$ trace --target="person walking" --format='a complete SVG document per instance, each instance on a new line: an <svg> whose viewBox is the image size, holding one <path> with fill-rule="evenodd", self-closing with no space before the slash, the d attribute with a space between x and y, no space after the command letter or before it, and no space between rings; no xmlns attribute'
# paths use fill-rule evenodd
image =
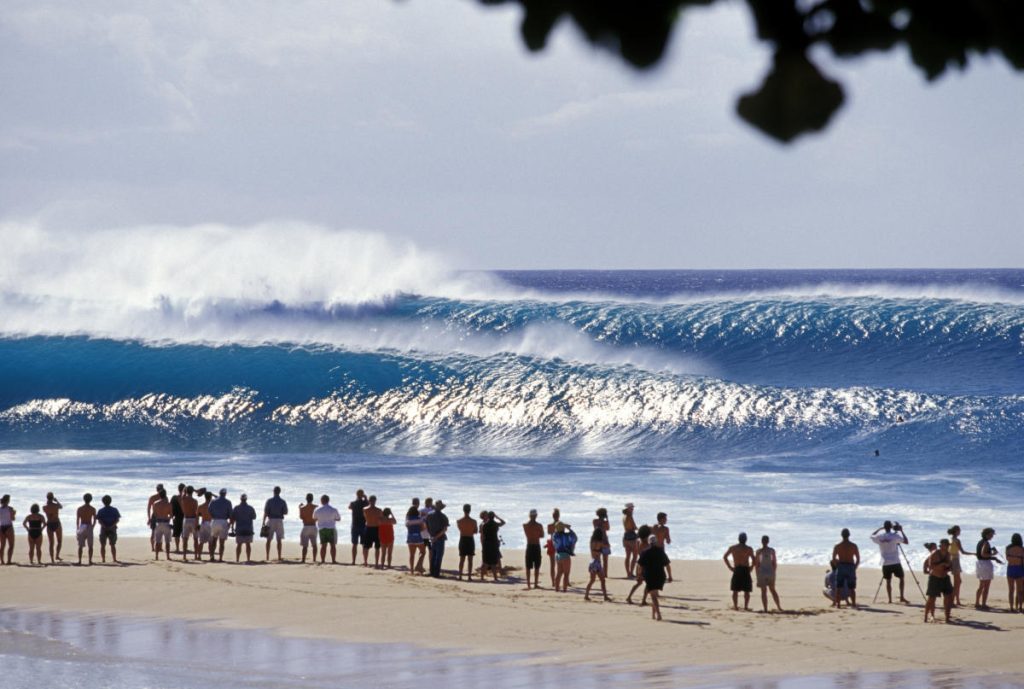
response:
<svg viewBox="0 0 1024 689"><path fill-rule="evenodd" d="M425 521L430 537L430 577L440 578L445 547L447 530L450 523L448 517L442 513L446 506L442 500L437 500L434 504L433 512L428 515Z"/></svg>
<svg viewBox="0 0 1024 689"><path fill-rule="evenodd" d="M286 501L280 497L281 491L280 486L275 486L272 491L273 495L265 502L261 527L261 532L266 528L265 560L269 561L272 540L276 539L277 562L282 562L282 543L285 537L284 520L289 511Z"/></svg>
<svg viewBox="0 0 1024 689"><path fill-rule="evenodd" d="M666 582L666 569L670 562L664 550L657 545L657 537L653 534L648 537L648 548L638 557L636 564L642 572L645 585L645 594L650 596L652 611L651 618L657 621L663 620L660 610L660 594ZM736 596L734 592L734 606L735 604Z"/></svg>
<svg viewBox="0 0 1024 689"><path fill-rule="evenodd" d="M870 537L873 542L879 546L882 563L882 576L884 580L889 603L892 604L892 577L895 576L899 581L899 599L901 603L910 604L904 594L905 576L900 559L900 545L910 543L900 524L886 520L883 525L874 531Z"/></svg>
<svg viewBox="0 0 1024 689"><path fill-rule="evenodd" d="M782 612L779 596L775 588L777 567L776 549L769 547L769 536L763 535L761 540L762 546L754 555L754 567L756 575L756 585L761 591L761 596L764 612L768 613L768 593L770 592L777 610Z"/></svg>

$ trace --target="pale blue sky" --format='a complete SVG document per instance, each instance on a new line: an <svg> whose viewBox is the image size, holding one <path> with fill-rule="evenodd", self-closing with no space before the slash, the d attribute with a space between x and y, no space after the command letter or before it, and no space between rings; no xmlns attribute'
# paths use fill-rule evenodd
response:
<svg viewBox="0 0 1024 689"><path fill-rule="evenodd" d="M735 97L760 82L769 60L766 47L755 43L743 4L686 13L662 68L640 74L583 42L569 25L560 26L546 52L529 55L521 45L517 8L487 8L463 0L246 2L64 2L10 0L0 10L0 222L41 226L73 236L90 229L151 224L189 225L210 222L244 226L281 219L384 233L467 268L554 268L935 267L1024 267L1024 135L1024 80L995 59L977 59L969 70L927 85L902 51L850 63L823 62L845 84L848 101L827 131L782 147L734 116Z"/></svg>

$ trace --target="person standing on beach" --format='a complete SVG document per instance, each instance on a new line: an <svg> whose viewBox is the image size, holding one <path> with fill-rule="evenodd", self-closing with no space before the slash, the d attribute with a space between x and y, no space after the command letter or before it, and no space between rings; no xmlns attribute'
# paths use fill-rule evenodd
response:
<svg viewBox="0 0 1024 689"><path fill-rule="evenodd" d="M316 565L318 544L317 524L314 515L316 508L314 502L314 495L310 493L306 495L306 502L299 509L299 516L303 525L300 534L300 543L302 551L302 563L306 563L307 552L310 546L312 546L312 562Z"/></svg>
<svg viewBox="0 0 1024 689"><path fill-rule="evenodd" d="M255 535L254 530L254 524L257 517L256 511L247 501L247 496L244 492L240 497L240 503L232 509L230 521L230 526L234 528L236 541L236 563L240 561L240 556L243 545L246 551L247 563L252 563L251 555L252 543Z"/></svg>
<svg viewBox="0 0 1024 689"><path fill-rule="evenodd" d="M381 552L380 555L380 564L381 568L391 569L394 545L395 541L395 533L394 528L397 521L390 507L383 509L382 516L382 520L379 527L379 536Z"/></svg>
<svg viewBox="0 0 1024 689"><path fill-rule="evenodd" d="M156 547L155 532L155 522L152 513L152 505L159 500L161 491L164 491L164 487L162 483L157 483L155 489L155 493L150 496L147 503L147 523L151 530L151 535L150 539L151 545L151 549L155 551Z"/></svg>
<svg viewBox="0 0 1024 689"><path fill-rule="evenodd" d="M184 514L181 503L183 497L187 486L183 483L178 483L177 494L171 497L170 502L172 509L172 532L176 553L181 553L181 538L184 526Z"/></svg>
<svg viewBox="0 0 1024 689"><path fill-rule="evenodd" d="M744 610L749 610L749 601L753 586L751 574L754 552L752 548L746 544L747 540L747 533L741 532L738 536L738 543L730 547L723 556L723 561L732 573L730 586L734 606L734 610L738 610L738 596L741 591L744 595ZM732 564L728 561L732 556Z"/></svg>
<svg viewBox="0 0 1024 689"><path fill-rule="evenodd" d="M336 556L337 552L337 524L341 518L340 513L330 504L328 495L324 494L320 500L321 505L313 512L313 516L316 521L320 543L320 556L321 564L325 563L326 553L329 545L333 564L337 564Z"/></svg>
<svg viewBox="0 0 1024 689"><path fill-rule="evenodd" d="M533 572L533 589L539 588L539 573L542 562L542 554L541 541L545 534L544 527L537 521L538 513L537 509L531 509L529 513L529 521L523 524L524 535L526 539L525 568L527 590L531 589L530 576Z"/></svg>
<svg viewBox="0 0 1024 689"><path fill-rule="evenodd" d="M637 529L638 540L641 545L640 553L638 556L638 563L634 568L636 576L636 581L626 598L626 604L633 604L632 597L640 587L645 585L643 571L643 567L639 565L639 559L650 546L649 539L653 532L650 526L644 524ZM645 588L640 605L642 607L646 605L648 594ZM667 569L670 566L666 565Z"/></svg>
<svg viewBox="0 0 1024 689"><path fill-rule="evenodd" d="M351 514L351 526L350 530L351 544L351 565L356 565L357 554L359 546L362 544L366 523L364 510L368 503L365 493L361 488L356 491L356 499L348 504L348 508Z"/></svg>
<svg viewBox="0 0 1024 689"><path fill-rule="evenodd" d="M166 550L166 559L171 560L171 547L172 533L171 520L173 516L173 510L170 503L167 499L166 491L161 488L158 492L156 501L151 504L152 521L154 525L153 535L155 546L155 559L159 561L159 555L162 549Z"/></svg>
<svg viewBox="0 0 1024 689"><path fill-rule="evenodd" d="M841 532L841 542L835 545L830 558L836 565L833 607L841 609L840 598L840 591L847 591L851 607L856 609L856 571L860 563L860 555L858 546L850 540L850 531L845 527Z"/></svg>
<svg viewBox="0 0 1024 689"><path fill-rule="evenodd" d="M600 529L604 535L605 542L603 544L601 549L602 567L607 574L608 569L608 558L611 554L611 550L609 537L610 531L610 524L607 509L603 507L596 509L596 516L592 521L592 526L595 530Z"/></svg>
<svg viewBox="0 0 1024 689"><path fill-rule="evenodd" d="M425 521L430 537L430 577L440 578L446 541L446 534L450 523L448 517L442 513L446 504L438 499L434 504L434 510L427 516Z"/></svg>
<svg viewBox="0 0 1024 689"><path fill-rule="evenodd" d="M493 511L489 511L485 523L481 525L481 544L483 568L482 575L488 571L492 572L493 580L497 582L501 567L501 559L499 530L506 524L505 520L497 516Z"/></svg>
<svg viewBox="0 0 1024 689"><path fill-rule="evenodd" d="M288 513L287 503L280 497L281 489L278 485L273 490L273 495L265 503L262 522L262 527L267 527L265 560L270 560L271 541L276 538L277 554L277 561L282 562L282 542L285 536L284 521L285 517Z"/></svg>
<svg viewBox="0 0 1024 689"><path fill-rule="evenodd" d="M754 565L756 576L757 586L761 591L761 595L764 613L768 613L768 593L770 592L778 611L782 611L779 596L775 588L777 565L776 553L774 548L769 547L769 536L763 535L761 541L762 547L755 552Z"/></svg>
<svg viewBox="0 0 1024 689"><path fill-rule="evenodd" d="M363 510L364 522L362 544L363 542L363 567L368 566L368 556L370 548L373 547L375 560L374 568L380 568L380 542L379 531L380 525L383 520L383 511L377 505L377 498L372 494Z"/></svg>
<svg viewBox="0 0 1024 689"><path fill-rule="evenodd" d="M553 541L553 537L556 531L557 524L560 522L560 509L554 508L552 514L552 522L546 526L546 530L548 537L547 541L545 545L549 561L552 588L555 588L556 576L556 550Z"/></svg>
<svg viewBox="0 0 1024 689"><path fill-rule="evenodd" d="M456 521L460 536L458 547L459 551L459 560L458 579L462 579L464 568L468 560L467 580L472 582L473 563L475 552L475 537L479 530L478 522L471 515L472 508L471 504L463 504L463 516Z"/></svg>
<svg viewBox="0 0 1024 689"><path fill-rule="evenodd" d="M959 538L962 529L958 525L954 525L946 531L950 538L950 546L949 551L951 558L951 566L950 570L952 575L954 591L953 596L953 603L954 607L960 607L962 604L960 599L960 595L962 583L962 570L961 556L968 556L972 554L964 550L962 543Z"/></svg>
<svg viewBox="0 0 1024 689"><path fill-rule="evenodd" d="M118 563L116 547L117 539L117 529L121 516L119 510L112 506L112 497L105 494L101 499L103 506L96 512L96 520L100 527L99 538L101 553L101 561L106 563L106 548L109 543L113 563Z"/></svg>
<svg viewBox="0 0 1024 689"><path fill-rule="evenodd" d="M411 575L424 572L423 563L426 551L426 544L423 538L424 521L420 513L419 498L413 498L412 503L406 514L405 525L407 529L407 536L406 540L409 551L409 565L407 574ZM419 556L417 563L416 558L417 552Z"/></svg>
<svg viewBox="0 0 1024 689"><path fill-rule="evenodd" d="M664 550L666 545L672 543L670 530L667 524L667 513L661 512L656 515L657 523L652 528L652 532L657 538L657 545ZM667 582L671 583L673 580L671 564L667 564ZM637 542L642 549L644 546L644 541L639 538L639 530ZM636 556L639 557L639 551Z"/></svg>
<svg viewBox="0 0 1024 689"><path fill-rule="evenodd" d="M30 565L35 564L42 566L42 536L46 523L46 518L40 514L40 508L38 504L31 504L30 513L23 521L23 526L27 531L28 537ZM7 563L11 565L11 558L9 553Z"/></svg>
<svg viewBox="0 0 1024 689"><path fill-rule="evenodd" d="M182 523L182 547L183 561L187 559L190 541L192 545L196 560L201 559L201 555L199 539L199 504L195 496L195 488L190 485L185 488L184 494L180 497L179 502L183 516Z"/></svg>
<svg viewBox="0 0 1024 689"><path fill-rule="evenodd" d="M633 579L635 575L634 572L639 555L641 545L638 538L637 529L637 525L633 515L635 505L631 502L626 504L623 510L623 525L624 529L623 538L623 544L625 552L625 564L627 579ZM604 560L605 567L607 568L607 556Z"/></svg>
<svg viewBox="0 0 1024 689"><path fill-rule="evenodd" d="M606 584L606 575L603 569L602 560L602 551L606 537L605 533L600 529L594 529L590 541L590 549L591 561L588 567L590 578L585 590L584 600L590 601L590 592L595 581L599 579L602 594L605 601L611 600L607 593Z"/></svg>
<svg viewBox="0 0 1024 689"><path fill-rule="evenodd" d="M576 537L572 530L570 525L559 521L556 525L553 540L555 550L556 566L555 591L567 592L571 573L571 558L573 557Z"/></svg>
<svg viewBox="0 0 1024 689"><path fill-rule="evenodd" d="M1011 612L1024 612L1024 542L1020 533L1014 533L1011 538L1011 542L1004 551L1007 566L1006 573L1008 585L1008 598Z"/></svg>
<svg viewBox="0 0 1024 689"><path fill-rule="evenodd" d="M885 580L888 602L892 604L892 591L891 580L893 576L899 579L899 587L900 603L910 604L904 595L905 577L900 560L900 544L909 544L908 539L900 524L886 520L884 524L873 532L869 538L879 546L882 562L882 575ZM884 533L878 533L884 529Z"/></svg>
<svg viewBox="0 0 1024 689"><path fill-rule="evenodd" d="M200 504L197 509L197 514L200 521L198 536L198 547L196 552L197 560L202 560L202 555L204 550L208 549L211 563L213 561L214 551L214 542L212 536L212 518L210 514L209 509L212 499L212 493L204 487L198 489L197 494L204 498L204 502Z"/></svg>
<svg viewBox="0 0 1024 689"><path fill-rule="evenodd" d="M657 537L653 534L648 537L648 547L637 559L636 565L642 572L645 585L645 596L650 595L652 610L652 619L661 621L660 605L659 596L666 582L666 569L669 564L669 559L663 549L657 546Z"/></svg>
<svg viewBox="0 0 1024 689"><path fill-rule="evenodd" d="M227 498L227 488L221 488L217 498L211 501L208 509L211 519L211 562L213 558L214 550L216 547L219 562L223 562L224 549L230 528L229 523L233 510L233 505Z"/></svg>
<svg viewBox="0 0 1024 689"><path fill-rule="evenodd" d="M83 548L88 547L88 565L93 565L94 533L94 529L96 521L96 510L91 504L92 496L89 492L83 495L84 504L77 509L76 516L76 536L78 547L78 565L82 565Z"/></svg>
<svg viewBox="0 0 1024 689"><path fill-rule="evenodd" d="M0 565L13 563L13 554L15 542L14 521L16 516L16 512L14 508L10 506L10 495L3 495L0 499Z"/></svg>
<svg viewBox="0 0 1024 689"><path fill-rule="evenodd" d="M976 592L976 599L975 608L982 610L988 610L987 600L991 583L994 576L994 563L1001 562L997 557L998 551L990 545L990 541L995 535L995 530L991 528L985 528L981 533L981 538L976 547L976 576L978 580L978 588Z"/></svg>
<svg viewBox="0 0 1024 689"><path fill-rule="evenodd" d="M928 623L929 615L934 619L936 600L938 596L942 595L944 602L945 623L949 624L953 598L953 586L949 576L952 560L949 550L950 544L950 539L941 539L938 549L934 550L925 561L924 572L929 575L927 587L924 621Z"/></svg>
<svg viewBox="0 0 1024 689"><path fill-rule="evenodd" d="M42 510L46 517L46 527L48 542L50 560L51 564L57 561L63 561L60 556L63 542L63 531L59 513L63 506L55 497L54 492L48 492L46 498L46 503L43 505Z"/></svg>

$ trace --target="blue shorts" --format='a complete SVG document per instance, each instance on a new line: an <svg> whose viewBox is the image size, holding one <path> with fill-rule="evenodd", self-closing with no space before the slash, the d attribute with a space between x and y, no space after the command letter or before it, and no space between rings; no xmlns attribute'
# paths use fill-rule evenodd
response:
<svg viewBox="0 0 1024 689"><path fill-rule="evenodd" d="M350 532L351 538L351 545L359 545L364 534L365 526L361 525L353 525Z"/></svg>
<svg viewBox="0 0 1024 689"><path fill-rule="evenodd" d="M839 563L836 572L836 588L841 590L845 588L851 591L856 591L856 568L854 564L850 563Z"/></svg>

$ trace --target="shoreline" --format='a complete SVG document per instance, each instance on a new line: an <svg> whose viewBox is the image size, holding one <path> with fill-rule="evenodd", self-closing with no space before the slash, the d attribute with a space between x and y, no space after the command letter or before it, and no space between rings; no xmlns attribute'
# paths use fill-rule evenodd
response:
<svg viewBox="0 0 1024 689"><path fill-rule="evenodd" d="M573 588L564 595L549 588L527 592L521 580L522 551L506 551L504 562L514 568L509 578L498 583L410 576L402 570L377 571L359 566L262 563L263 541L254 543L255 564L234 564L229 541L224 564L150 560L146 539L124 538L117 544L124 565L29 567L24 560L24 539L19 539L16 566L0 568L5 608L189 620L217 628L262 629L279 635L351 642L410 644L457 654L522 655L537 663L568 663L652 670L684 669L697 675L779 677L877 671L953 671L973 676L1024 672L1017 636L996 631L1024 631L1024 616L1000 611L1005 605L1005 581L995 581L990 599L996 610L954 609L955 625L922 624L923 602L908 572L907 595L913 605L871 604L878 570L862 569L858 590L863 609L832 611L822 593L824 566L779 565L778 587L785 613L732 611L726 569L721 562L680 560L673 563L676 582L667 586L663 596L664 623L650 621L649 609L623 603L628 589L621 558L610 558L609 592L614 602L584 602L581 592L588 579L585 556L574 557ZM458 563L456 549L448 547L444 564L447 576ZM965 575L962 599L973 598L975 578ZM408 549L398 543L394 563L407 562ZM296 558L300 550L294 542L285 544L285 558ZM755 587L750 606L760 610L760 593ZM65 541L65 556L75 552L73 539ZM351 551L340 545L339 560L344 562ZM540 583L547 584L546 559ZM972 651L983 645L985 656Z"/></svg>

